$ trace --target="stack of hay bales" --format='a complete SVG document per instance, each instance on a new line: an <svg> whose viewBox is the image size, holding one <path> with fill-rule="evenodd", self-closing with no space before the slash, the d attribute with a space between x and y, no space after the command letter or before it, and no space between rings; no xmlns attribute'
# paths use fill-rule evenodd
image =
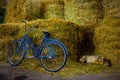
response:
<svg viewBox="0 0 120 80"><path fill-rule="evenodd" d="M48 20L36 20L28 22L28 27L35 26L37 26L37 29L34 30L29 33L30 37L34 39L35 36L37 38L36 41L35 40L37 47L38 45L42 39L43 35L42 31L49 31L51 33L51 37L59 40L63 42L66 46L69 52L69 56L72 56L70 57L76 59L76 53L80 52L79 51L80 44L79 43L81 42L82 38L82 28L80 28L80 26L68 21L61 20L57 19L52 19ZM3 47L1 47L1 50L5 50L3 48L7 46L8 46L8 44L11 40L23 37L24 26L23 23L6 23L8 24L4 24L0 25L0 41L4 41L2 42L0 42L0 45L3 45ZM4 42L6 43L3 43Z"/></svg>
<svg viewBox="0 0 120 80"><path fill-rule="evenodd" d="M96 25L99 20L100 19L104 16L102 14L103 10L102 12L102 6L101 8L102 4L102 0L64 0L65 4L65 19L68 20L72 21L80 25L87 26L91 26L91 27Z"/></svg>
<svg viewBox="0 0 120 80"><path fill-rule="evenodd" d="M64 19L64 1L62 0L9 0L6 10L6 13L5 22L20 22L20 21L25 19L31 21L29 20L42 19L40 18L44 19L55 18L59 18Z"/></svg>
<svg viewBox="0 0 120 80"><path fill-rule="evenodd" d="M20 22L22 20L26 20L24 19L31 20L37 19L42 17L42 0L9 0L7 6L6 11L5 22Z"/></svg>
<svg viewBox="0 0 120 80"><path fill-rule="evenodd" d="M45 9L44 7L45 10L43 11L45 11L44 16L46 19L53 18L59 18L64 19L64 1L62 0L44 0Z"/></svg>
<svg viewBox="0 0 120 80"><path fill-rule="evenodd" d="M109 18L113 18L120 19L120 0L103 0L104 5L105 9L105 17Z"/></svg>
<svg viewBox="0 0 120 80"><path fill-rule="evenodd" d="M107 19L103 20L103 21L100 26L96 28L95 33L94 41L95 43L96 48L95 50L95 54L100 55L101 55L108 58L109 59L111 59L112 63L115 64L117 63L117 65L119 61L120 63L120 20L115 20L111 19L110 21L110 19Z"/></svg>
<svg viewBox="0 0 120 80"><path fill-rule="evenodd" d="M119 5L120 1L118 0L104 0L104 2L105 16L103 20L100 24L99 24L95 31L94 42L96 47L95 52L95 54L98 54L103 55L103 56L108 58L111 59L113 64L118 64L120 61L120 21L119 17L120 17L119 13L120 9L118 3Z"/></svg>
<svg viewBox="0 0 120 80"><path fill-rule="evenodd" d="M120 61L120 20L118 19L109 19L111 18L107 19L107 18L103 20L100 25L96 28L95 32L94 41L96 47L95 52L95 54L99 55L98 54L108 58L109 60L110 58L113 64L117 64L117 66Z"/></svg>
<svg viewBox="0 0 120 80"><path fill-rule="evenodd" d="M83 40L81 44L83 46L79 49L81 50L80 53L79 55L78 53L78 57L81 57L83 55L88 55L92 54L94 50L94 46L93 39L95 26L97 25L99 21L103 19L103 13L102 0L64 0L65 6L64 5L65 20L68 20L78 24L78 25L83 26L84 31L83 36Z"/></svg>

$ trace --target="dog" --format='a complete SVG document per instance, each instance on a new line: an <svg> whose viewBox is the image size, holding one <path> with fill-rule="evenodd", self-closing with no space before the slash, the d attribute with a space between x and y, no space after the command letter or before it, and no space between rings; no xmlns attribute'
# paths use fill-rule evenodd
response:
<svg viewBox="0 0 120 80"><path fill-rule="evenodd" d="M107 59L101 56L96 56L92 55L88 56L90 55L86 55L82 56L79 60L80 63L90 63L99 64L103 64L103 65L111 67L112 66L111 61L110 59Z"/></svg>

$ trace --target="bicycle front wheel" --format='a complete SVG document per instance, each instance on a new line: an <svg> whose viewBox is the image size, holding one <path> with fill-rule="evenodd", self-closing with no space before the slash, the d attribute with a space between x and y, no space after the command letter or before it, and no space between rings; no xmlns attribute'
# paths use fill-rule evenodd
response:
<svg viewBox="0 0 120 80"><path fill-rule="evenodd" d="M45 47L43 48L40 59L41 63L41 64L45 69L46 70L50 72L56 72L62 69L66 63L67 57L67 51L65 47L62 43L56 42L52 42L50 43Z"/></svg>
<svg viewBox="0 0 120 80"><path fill-rule="evenodd" d="M8 53L7 55L8 63L13 66L19 65L23 60L24 58L23 54L24 56L24 47L21 43L20 40L17 40L12 43L10 45L8 49Z"/></svg>

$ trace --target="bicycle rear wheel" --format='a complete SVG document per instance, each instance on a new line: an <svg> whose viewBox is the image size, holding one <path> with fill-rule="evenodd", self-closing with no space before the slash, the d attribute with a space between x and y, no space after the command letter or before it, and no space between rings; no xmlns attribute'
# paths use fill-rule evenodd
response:
<svg viewBox="0 0 120 80"><path fill-rule="evenodd" d="M25 46L21 45L20 40L17 40L12 43L11 44L8 49L7 60L8 58L8 63L13 66L17 66L18 65L23 61L24 57L24 47Z"/></svg>
<svg viewBox="0 0 120 80"><path fill-rule="evenodd" d="M45 47L44 47L40 56L42 56L40 58L41 64L45 69L46 70L50 72L56 72L62 69L66 63L67 57L67 51L65 47L62 43L56 42L52 42L50 43Z"/></svg>

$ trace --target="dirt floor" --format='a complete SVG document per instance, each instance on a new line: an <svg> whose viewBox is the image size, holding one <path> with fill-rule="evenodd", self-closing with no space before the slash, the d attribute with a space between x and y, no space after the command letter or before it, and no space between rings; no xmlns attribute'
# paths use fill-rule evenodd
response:
<svg viewBox="0 0 120 80"><path fill-rule="evenodd" d="M53 75L43 73L39 72L25 70L16 68L17 67L13 67L7 64L0 64L0 80L120 80L120 73L115 72L111 73L105 73L93 75L88 74L80 75L73 76L67 77L63 78L65 77L59 77L61 76L57 75L57 73Z"/></svg>

